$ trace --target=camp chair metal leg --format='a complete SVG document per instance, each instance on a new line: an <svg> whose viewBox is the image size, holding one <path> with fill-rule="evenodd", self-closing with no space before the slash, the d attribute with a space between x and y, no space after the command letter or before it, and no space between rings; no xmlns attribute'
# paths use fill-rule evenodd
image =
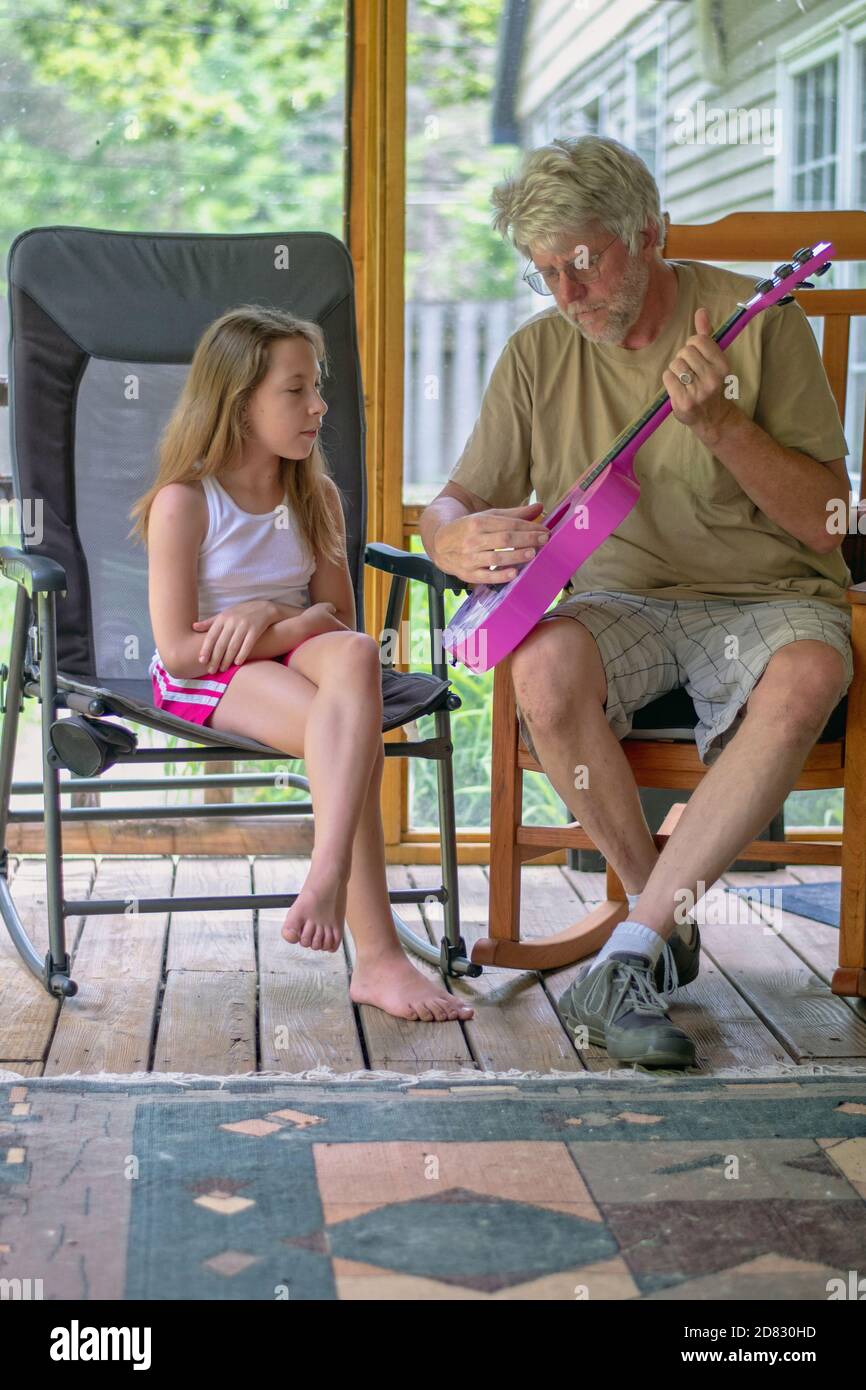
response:
<svg viewBox="0 0 866 1390"><path fill-rule="evenodd" d="M441 888L428 894L443 902L445 925L444 933L438 947L413 932L392 907L392 914L398 937L406 949L439 968L444 976L479 976L482 968L468 959L465 943L460 933L453 774L451 762L450 718L448 710L434 711L437 740L445 747L445 756L437 760L437 780L441 857L443 881Z"/></svg>
<svg viewBox="0 0 866 1390"><path fill-rule="evenodd" d="M8 852L6 842L28 630L31 612L31 601L23 585L18 585L9 667L6 673L5 714L0 754L0 913L12 940L25 964L52 995L63 996L74 994L77 987L69 978L70 963L65 947L65 927L62 909L62 865L60 835L60 803L57 768L48 761L50 727L55 717L56 697L55 593L37 593L37 642L36 659L39 663L42 724L45 831L46 843L46 885L49 931L49 951L44 960L39 957L24 927L8 886Z"/></svg>
<svg viewBox="0 0 866 1390"><path fill-rule="evenodd" d="M482 973L481 967L468 959L465 943L460 933L456 839L450 710L445 708L433 711L435 726L435 742L440 745L440 755L436 757L440 844L443 882L441 888L428 894L444 903L444 934L437 948L411 930L392 908L392 914L398 937L406 949L439 968L444 976L476 976ZM443 592L432 583L428 587L428 610L432 650L431 669L440 680L447 680L447 668L437 641L445 626ZM383 632L398 632L404 609L409 573L393 572ZM408 555L402 558L422 563L421 557ZM391 556L399 563L400 552L390 551ZM389 666L393 665L393 658L384 658ZM368 547L368 558L376 547ZM454 705L459 706L459 700L454 696Z"/></svg>
<svg viewBox="0 0 866 1390"><path fill-rule="evenodd" d="M23 585L17 585L16 598L9 666L3 669L4 690L0 705L5 715L0 743L0 857L0 913L12 940L25 964L36 977L42 979L43 963L30 941L11 896L8 885L8 864L7 831L19 718L22 707L22 681L31 603Z"/></svg>
<svg viewBox="0 0 866 1390"><path fill-rule="evenodd" d="M460 931L458 866L456 846L456 819L454 797L453 764L451 760L450 715L446 709L434 713L437 737L448 745L449 755L437 762L437 780L441 860L444 892L444 935L440 945L441 966L444 974L481 975L481 967L468 961L466 946Z"/></svg>
<svg viewBox="0 0 866 1390"><path fill-rule="evenodd" d="M77 987L69 977L71 963L66 948L65 920L63 913L63 879L60 794L59 789L59 762L51 744L50 730L57 716L56 598L53 592L37 594L38 660L41 704L46 887L49 939L49 950L44 962L43 982L50 993L59 997L69 996L77 993Z"/></svg>
<svg viewBox="0 0 866 1390"><path fill-rule="evenodd" d="M20 585L16 587L16 596L9 666L2 668L3 687L0 691L0 709L5 714L0 740L0 845L2 849L2 862L0 870L5 879L8 873L8 858L6 839L19 717L22 707L22 693L23 673L30 609L30 599L24 587Z"/></svg>

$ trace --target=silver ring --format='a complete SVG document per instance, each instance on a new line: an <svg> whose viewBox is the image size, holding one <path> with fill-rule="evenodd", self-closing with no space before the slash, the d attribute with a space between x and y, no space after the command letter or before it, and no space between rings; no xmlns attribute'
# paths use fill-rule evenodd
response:
<svg viewBox="0 0 866 1390"><path fill-rule="evenodd" d="M686 371L679 374L679 379L684 385L688 386L694 379L692 373Z"/></svg>

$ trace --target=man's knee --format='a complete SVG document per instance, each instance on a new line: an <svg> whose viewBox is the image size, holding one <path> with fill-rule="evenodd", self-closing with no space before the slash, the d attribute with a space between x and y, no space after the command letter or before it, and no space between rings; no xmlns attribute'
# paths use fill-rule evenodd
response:
<svg viewBox="0 0 866 1390"><path fill-rule="evenodd" d="M511 673L517 702L524 715L534 722L553 722L582 706L587 699L595 699L604 704L607 697L607 683L596 641L585 626L571 618L556 618L539 623L511 655Z"/></svg>
<svg viewBox="0 0 866 1390"><path fill-rule="evenodd" d="M748 713L757 713L789 730L794 737L800 732L820 734L830 714L844 694L846 675L843 655L828 643L817 640L797 640L774 652L750 695L746 708Z"/></svg>

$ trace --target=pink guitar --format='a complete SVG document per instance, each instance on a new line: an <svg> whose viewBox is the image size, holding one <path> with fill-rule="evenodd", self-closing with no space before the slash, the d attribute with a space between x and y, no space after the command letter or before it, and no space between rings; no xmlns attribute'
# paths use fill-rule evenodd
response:
<svg viewBox="0 0 866 1390"><path fill-rule="evenodd" d="M603 458L592 464L546 518L538 518L551 534L548 541L514 578L502 585L477 585L443 631L443 645L455 666L459 661L479 674L487 671L509 654L538 622L550 604L579 566L615 531L637 503L641 491L632 466L638 450L671 412L671 400L664 389L643 413L619 435ZM757 283L755 296L737 309L712 337L724 349L760 312L774 304L790 302L792 289L803 286L810 274L822 275L829 269L832 244L823 242L797 251L791 262L778 266L772 276Z"/></svg>

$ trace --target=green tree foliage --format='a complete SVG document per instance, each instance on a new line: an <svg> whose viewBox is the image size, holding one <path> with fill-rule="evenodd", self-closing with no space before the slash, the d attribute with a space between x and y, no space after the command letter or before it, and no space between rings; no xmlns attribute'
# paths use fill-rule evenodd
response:
<svg viewBox="0 0 866 1390"><path fill-rule="evenodd" d="M22 228L52 222L131 229L231 232L265 228L320 229L342 236L345 27L343 0L303 0L303 4L266 0L198 0L178 6L159 0L87 0L87 4L38 0L25 12L0 14L0 162L5 193L0 208L0 240L6 247Z"/></svg>

